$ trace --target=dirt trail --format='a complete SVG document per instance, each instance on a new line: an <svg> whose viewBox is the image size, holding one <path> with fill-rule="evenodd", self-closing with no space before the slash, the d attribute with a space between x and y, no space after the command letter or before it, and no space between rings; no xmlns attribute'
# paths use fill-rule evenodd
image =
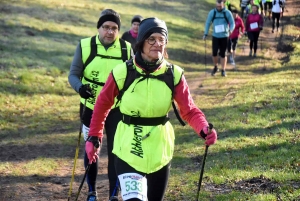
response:
<svg viewBox="0 0 300 201"><path fill-rule="evenodd" d="M69 167L62 167L57 170L57 174L51 177L43 177L36 175L23 178L17 178L9 174L1 175L0 197L0 201L12 200L15 201L46 201L50 200L61 201L66 201L68 196L70 182L73 165L73 158L69 163ZM287 4L288 12L286 12L281 24L281 32L277 33L271 34L271 21L265 21L265 27L261 35L262 43L262 47L267 47L262 58L262 54L260 48L258 51L258 58L254 59L248 59L249 48L246 44L246 40L243 39L239 45L239 49L244 47L244 51L239 52L236 60L237 66L246 60L248 62L261 62L262 64L260 70L262 71L269 68L267 62L263 63L264 59L270 59L274 57L285 58L286 54L283 52L278 52L277 47L281 40L282 33L284 33L284 27L289 17L299 13L299 6L296 0L288 0ZM107 163L106 138L103 143L100 159L99 172L97 183L97 188L99 199L101 201L108 200L108 195ZM203 79L216 79L210 76L210 72L212 67L211 62L207 63L206 73L202 73L196 78L187 80L190 87L191 93L195 96L205 93L210 89L215 89L215 86L202 86ZM73 201L84 173L83 162L83 143L80 148L80 155L77 164L75 181L73 184L73 194L72 199ZM234 68L229 64L227 68L229 77L223 78L227 81L223 84L235 84L241 81L230 78L230 73ZM80 194L79 200L85 200L86 198L87 187L85 183ZM207 55L207 61L211 60L209 55ZM34 150L38 153L43 150ZM14 150L5 150L7 151L14 152Z"/></svg>

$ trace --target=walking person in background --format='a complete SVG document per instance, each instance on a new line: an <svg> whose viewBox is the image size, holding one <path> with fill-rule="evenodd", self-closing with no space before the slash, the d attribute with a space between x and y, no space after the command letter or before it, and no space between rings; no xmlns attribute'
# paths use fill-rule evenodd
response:
<svg viewBox="0 0 300 201"><path fill-rule="evenodd" d="M265 10L264 14L265 20L267 19L271 20L271 13L272 7L273 5L272 0L265 0L264 7L264 12Z"/></svg>
<svg viewBox="0 0 300 201"><path fill-rule="evenodd" d="M246 20L246 30L248 37L248 38L250 41L250 49L249 56L251 57L253 52L253 57L256 57L257 48L258 44L258 40L260 32L261 31L263 30L263 17L258 12L258 5L252 5L252 13L249 14Z"/></svg>
<svg viewBox="0 0 300 201"><path fill-rule="evenodd" d="M125 40L130 43L131 43L131 45L135 54L136 50L135 52L135 46L138 33L139 27L140 24L143 19L142 16L138 15L136 15L132 18L131 23L131 29L128 31L124 32L121 38L124 40Z"/></svg>
<svg viewBox="0 0 300 201"><path fill-rule="evenodd" d="M273 0L272 15L272 33L274 33L275 25L275 19L276 21L276 28L277 32L279 31L279 27L280 23L281 14L283 11L284 6L285 2L285 0Z"/></svg>
<svg viewBox="0 0 300 201"><path fill-rule="evenodd" d="M250 2L246 9L246 19L247 17L251 12L252 14L252 7L253 5L257 5L258 9L258 11L257 9L258 14L262 14L262 7L261 7L259 2L254 0L250 0Z"/></svg>
<svg viewBox="0 0 300 201"><path fill-rule="evenodd" d="M148 18L141 21L136 47L137 51L133 59L123 64L116 66L112 71L96 103L94 112L91 123L88 140L86 144L86 149L90 162L94 162L98 157L100 150L94 148L94 143L102 143L104 121L116 97L120 98L120 110L123 117L117 126L114 143L113 152L115 156L115 167L120 182L122 198L125 201L162 201L166 190L169 177L170 165L173 155L175 143L175 136L173 128L167 115L170 109L173 97L178 104L182 118L192 127L199 136L205 139L205 144L209 146L215 143L217 139L217 134L214 129L210 130L209 125L204 114L194 103L185 78L183 73L183 69L178 66L169 63L166 59L167 55L166 48L168 41L168 30L165 22L157 18ZM126 90L122 88L126 85L127 81L131 75L135 75ZM171 78L171 86L167 85L166 77Z"/></svg>
<svg viewBox="0 0 300 201"><path fill-rule="evenodd" d="M241 13L241 17L243 20L244 16L247 16L245 15L246 9L247 7L250 2L250 0L240 0Z"/></svg>
<svg viewBox="0 0 300 201"><path fill-rule="evenodd" d="M228 40L230 34L234 29L235 26L233 17L230 11L224 8L224 2L221 0L217 0L216 3L216 8L211 10L208 14L206 21L203 39L205 41L208 34L211 23L213 27L212 38L212 57L214 65L214 67L211 73L213 77L218 70L218 53L221 58L220 61L222 70L221 71L221 75L225 77L226 76L226 72L225 72L227 61L226 52Z"/></svg>
<svg viewBox="0 0 300 201"><path fill-rule="evenodd" d="M233 9L232 12L235 23L235 27L229 38L228 45L228 49L227 47L228 53L231 53L230 58L230 60L231 64L235 66L235 58L236 48L239 38L242 37L245 31L245 29L243 21L239 16L238 14L238 10L237 9Z"/></svg>
<svg viewBox="0 0 300 201"><path fill-rule="evenodd" d="M120 23L120 15L112 9L106 9L101 12L97 25L98 32L95 36L83 39L82 39L78 45L71 65L68 79L73 89L81 96L80 105L80 115L82 123L82 131L85 142L88 137L88 133L96 99L105 84L109 74L115 66L131 58L131 54L132 52L130 43L118 38L118 35L121 24ZM105 124L107 138L108 160L109 196L114 192L117 179L112 158L112 148L116 126L121 119L121 115L118 107L113 106L108 115ZM87 175L88 193L87 201L93 201L97 200L96 182L98 171L98 160L91 165ZM89 161L87 153L84 154L84 164L86 169Z"/></svg>

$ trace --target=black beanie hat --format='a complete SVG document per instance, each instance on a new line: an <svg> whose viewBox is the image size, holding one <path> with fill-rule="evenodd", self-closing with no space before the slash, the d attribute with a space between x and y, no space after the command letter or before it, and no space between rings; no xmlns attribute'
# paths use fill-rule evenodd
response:
<svg viewBox="0 0 300 201"><path fill-rule="evenodd" d="M100 17L97 24L97 29L99 29L99 28L104 22L109 21L115 22L118 26L118 30L120 30L121 23L120 16L118 13L111 9L106 9L101 12Z"/></svg>
<svg viewBox="0 0 300 201"><path fill-rule="evenodd" d="M141 23L141 22L143 19L143 17L139 15L136 15L132 18L131 23L131 24L135 22L137 22Z"/></svg>
<svg viewBox="0 0 300 201"><path fill-rule="evenodd" d="M168 32L166 24L164 21L159 19L155 17L150 17L152 18L147 18L143 20L142 21L140 24L138 33L137 42L143 41L144 40L149 37L152 33L160 33L166 37L167 40L168 38Z"/></svg>

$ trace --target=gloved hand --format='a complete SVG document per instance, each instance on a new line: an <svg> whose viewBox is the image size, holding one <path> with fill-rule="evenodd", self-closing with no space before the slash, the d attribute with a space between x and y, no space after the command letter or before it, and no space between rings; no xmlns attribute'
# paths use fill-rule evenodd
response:
<svg viewBox="0 0 300 201"><path fill-rule="evenodd" d="M206 40L207 35L206 34L203 36L203 40Z"/></svg>
<svg viewBox="0 0 300 201"><path fill-rule="evenodd" d="M89 84L84 84L86 85L82 85L79 90L79 93L82 98L87 99L91 97L95 97L94 96L92 93L92 89L91 89Z"/></svg>
<svg viewBox="0 0 300 201"><path fill-rule="evenodd" d="M207 127L205 127L201 130L200 135L200 136L206 140L205 143L205 144L209 146L213 144L215 144L215 143L217 140L217 133L213 128L210 133L208 133L210 129L209 129L208 125Z"/></svg>
<svg viewBox="0 0 300 201"><path fill-rule="evenodd" d="M92 136L90 136L86 142L85 146L85 150L88 158L89 159L89 163L90 165L93 161L95 163L99 157L100 149L100 143L99 138Z"/></svg>

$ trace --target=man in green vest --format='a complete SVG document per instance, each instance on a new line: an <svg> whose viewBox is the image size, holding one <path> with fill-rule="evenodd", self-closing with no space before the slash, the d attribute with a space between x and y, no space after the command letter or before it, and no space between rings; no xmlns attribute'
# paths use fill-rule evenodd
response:
<svg viewBox="0 0 300 201"><path fill-rule="evenodd" d="M101 13L97 24L98 34L92 37L82 39L78 45L71 65L68 79L73 89L81 96L80 111L80 115L82 123L82 132L84 135L84 140L87 140L88 133L96 99L100 93L107 79L109 74L115 66L124 62L125 61L130 59L132 54L133 54L130 43L126 42L118 37L121 23L120 16L118 13L111 9L104 9ZM114 105L110 111L105 123L105 127L107 136L108 162L109 194L109 196L114 196L113 193L117 194L118 190L116 187L117 178L114 167L112 150L115 131L118 123L121 119L121 115L119 108ZM98 172L98 162L91 164L90 169L87 175L87 182L89 190L88 194L87 201L93 201L97 200L96 184L96 180ZM89 161L85 152L84 161L85 167L87 167Z"/></svg>

